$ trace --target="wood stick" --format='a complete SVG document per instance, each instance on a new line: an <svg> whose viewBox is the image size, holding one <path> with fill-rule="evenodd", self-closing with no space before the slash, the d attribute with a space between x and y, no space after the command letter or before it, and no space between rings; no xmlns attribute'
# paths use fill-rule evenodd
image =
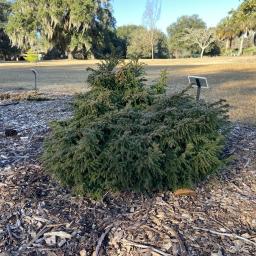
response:
<svg viewBox="0 0 256 256"><path fill-rule="evenodd" d="M212 230L204 228L193 227L194 229L208 232L216 235L230 237L230 238L234 238L242 240L247 243L256 246L256 243L248 239L241 236L235 234L225 233L219 232Z"/></svg>
<svg viewBox="0 0 256 256"><path fill-rule="evenodd" d="M171 256L171 254L167 253L164 252L159 249L156 248L150 245L141 244L136 242L125 240L127 239L122 239L123 243L128 244L126 245L132 246L143 249L147 249L159 255L164 256Z"/></svg>
<svg viewBox="0 0 256 256"><path fill-rule="evenodd" d="M12 103L0 104L0 108L2 106L6 106L15 105L19 104L19 102L14 102Z"/></svg>
<svg viewBox="0 0 256 256"><path fill-rule="evenodd" d="M43 234L50 230L50 228L46 226L44 227L43 227L31 241L26 245L21 246L19 249L19 251L22 251L26 249L31 246L34 242L42 236L45 235Z"/></svg>
<svg viewBox="0 0 256 256"><path fill-rule="evenodd" d="M10 240L13 240L13 236L10 228L10 226L8 223L7 228L8 234L10 238Z"/></svg>
<svg viewBox="0 0 256 256"><path fill-rule="evenodd" d="M108 233L110 232L113 226L114 225L112 225L108 226L105 230L105 231L101 236L98 241L95 252L95 254L93 255L98 256L100 255L100 250L103 242Z"/></svg>

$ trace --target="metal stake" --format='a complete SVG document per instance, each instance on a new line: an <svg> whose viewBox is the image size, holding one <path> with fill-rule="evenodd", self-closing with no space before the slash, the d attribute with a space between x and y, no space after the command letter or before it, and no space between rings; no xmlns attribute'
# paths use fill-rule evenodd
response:
<svg viewBox="0 0 256 256"><path fill-rule="evenodd" d="M194 79L196 80L197 90L197 92L196 101L199 102L201 93L201 84L199 79L198 78Z"/></svg>
<svg viewBox="0 0 256 256"><path fill-rule="evenodd" d="M38 71L34 69L31 69L32 73L33 72L35 78L34 82L35 80L34 88L36 92L37 90L37 81Z"/></svg>

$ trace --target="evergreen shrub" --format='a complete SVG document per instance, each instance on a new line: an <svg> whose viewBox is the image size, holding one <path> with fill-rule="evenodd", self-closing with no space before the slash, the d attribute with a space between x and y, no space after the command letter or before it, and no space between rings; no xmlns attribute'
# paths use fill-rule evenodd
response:
<svg viewBox="0 0 256 256"><path fill-rule="evenodd" d="M162 72L159 81L150 86L145 86L144 67L136 61L132 61L127 64L120 64L118 60L110 59L100 64L96 70L92 69L88 79L91 88L89 92L77 96L74 103L74 116L71 120L52 123L52 132L46 140L44 145L43 162L46 169L65 185L67 185L79 194L86 194L98 198L108 191L121 191L152 192L166 190L172 190L183 187L190 187L218 169L224 162L221 156L224 145L225 132L228 122L227 113L228 107L223 100L210 104L203 101L198 103L186 92L189 88L179 93L172 95L166 95L166 72Z"/></svg>
<svg viewBox="0 0 256 256"><path fill-rule="evenodd" d="M28 62L32 63L34 62L38 62L39 60L39 56L38 54L31 51L29 51L24 55L24 59Z"/></svg>

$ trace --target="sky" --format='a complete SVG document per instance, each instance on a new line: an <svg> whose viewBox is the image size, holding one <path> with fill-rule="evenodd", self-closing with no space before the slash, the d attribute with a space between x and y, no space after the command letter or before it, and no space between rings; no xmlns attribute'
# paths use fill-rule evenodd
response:
<svg viewBox="0 0 256 256"><path fill-rule="evenodd" d="M157 24L158 29L163 30L161 31L166 32L166 29L169 25L177 20L177 18L183 15L189 15L198 14L206 23L208 27L216 26L220 20L226 16L230 10L238 7L242 0L162 0L162 10L160 19ZM142 18L145 8L147 0L112 0L114 15L117 21L117 26L125 25L130 24L142 25Z"/></svg>

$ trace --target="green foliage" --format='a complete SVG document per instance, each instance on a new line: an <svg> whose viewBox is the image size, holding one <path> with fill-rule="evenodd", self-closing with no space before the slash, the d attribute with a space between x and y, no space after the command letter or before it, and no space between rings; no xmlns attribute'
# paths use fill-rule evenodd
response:
<svg viewBox="0 0 256 256"><path fill-rule="evenodd" d="M144 26L132 25L126 25L118 27L116 32L118 37L122 39L124 39L127 44L128 45L131 39L131 36L133 32L139 29L142 29L143 27Z"/></svg>
<svg viewBox="0 0 256 256"><path fill-rule="evenodd" d="M241 14L239 15L244 16L244 20L246 21L246 25L248 26L248 29L255 30L256 28L256 0L244 0L239 7L238 10Z"/></svg>
<svg viewBox="0 0 256 256"><path fill-rule="evenodd" d="M11 7L11 4L8 2L4 0L0 0L0 28L6 27L5 26L5 25L7 21L10 11Z"/></svg>
<svg viewBox="0 0 256 256"><path fill-rule="evenodd" d="M160 74L160 79L156 82L158 83L153 84L152 88L156 94L164 94L166 90L166 86L168 82L167 71L168 70L162 70Z"/></svg>
<svg viewBox="0 0 256 256"><path fill-rule="evenodd" d="M142 58L151 58L152 56L151 35L152 37L151 31L150 31L143 27L136 29L131 35L131 38L129 42L129 44L127 48L127 56L130 57L134 56L138 56ZM155 30L154 33L154 56L157 58L166 58L170 55L169 54L166 35L159 30Z"/></svg>
<svg viewBox="0 0 256 256"><path fill-rule="evenodd" d="M127 49L127 56L130 57L137 56L141 58L150 58L151 56L151 52L150 33L143 27L139 29L138 29L132 33L130 42Z"/></svg>
<svg viewBox="0 0 256 256"><path fill-rule="evenodd" d="M233 54L232 47L232 42L236 37L240 37L240 47L237 55L242 55L244 46L244 41L245 37L249 35L249 33L255 31L256 27L256 0L244 0L238 7L237 9L231 11L228 17L224 18L217 26L217 34L221 40L227 40L226 48L225 51L225 55ZM252 42L252 47L254 44Z"/></svg>
<svg viewBox="0 0 256 256"><path fill-rule="evenodd" d="M235 37L237 32L236 31L235 24L232 18L230 17L226 17L220 21L216 29L216 33L218 37L222 40L228 39L231 40Z"/></svg>
<svg viewBox="0 0 256 256"><path fill-rule="evenodd" d="M0 59L3 58L5 60L9 58L15 54L19 53L19 50L15 47L12 46L9 38L3 29L0 28Z"/></svg>
<svg viewBox="0 0 256 256"><path fill-rule="evenodd" d="M110 1L94 0L96 1L88 0L60 0L56 1L42 0L16 0L12 9L12 14L9 19L7 27L7 32L13 43L23 49L35 49L46 52L56 47L71 58L79 51L83 52L85 56L94 56L105 50L106 39L114 29L115 20L112 16L111 11ZM107 43L108 48L111 42ZM37 49L41 47L45 49Z"/></svg>
<svg viewBox="0 0 256 256"><path fill-rule="evenodd" d="M188 44L192 46L194 45L198 46L201 50L201 55L200 53L201 59L203 56L205 51L210 48L212 44L216 42L215 31L212 29L187 29L184 34L182 41L184 41L188 43Z"/></svg>
<svg viewBox="0 0 256 256"><path fill-rule="evenodd" d="M39 55L36 53L32 51L28 51L24 56L25 60L32 63L35 62L39 61Z"/></svg>
<svg viewBox="0 0 256 256"><path fill-rule="evenodd" d="M243 55L250 56L256 56L256 47L251 47L249 48L245 48L243 52Z"/></svg>
<svg viewBox="0 0 256 256"><path fill-rule="evenodd" d="M16 47L12 47L11 43L9 38L5 32L5 27L7 23L9 15L10 15L11 7L11 3L4 0L0 0L0 58L7 59L8 57L9 56L18 52L18 50Z"/></svg>
<svg viewBox="0 0 256 256"><path fill-rule="evenodd" d="M117 29L117 35L120 41L120 44L122 48L123 56L126 58L130 58L135 56L143 58L152 58L152 31L148 30L144 26L128 25L126 26L122 26ZM154 56L157 58L169 58L169 53L166 35L162 32L158 30L154 30L154 38L153 42L154 46Z"/></svg>
<svg viewBox="0 0 256 256"><path fill-rule="evenodd" d="M206 28L206 25L204 21L197 16L199 15L193 15L191 16L182 16L178 18L176 22L170 25L167 29L168 36L169 40L169 46L170 54L177 58L182 57L188 57L194 54L199 52L199 51L198 47L192 46L186 42L182 40L187 29L202 29Z"/></svg>
<svg viewBox="0 0 256 256"><path fill-rule="evenodd" d="M136 30L143 29L143 26L131 25L125 25L117 28L116 33L120 43L120 45L122 49L122 54L124 58L127 58L127 49L131 41L132 37L132 35Z"/></svg>
<svg viewBox="0 0 256 256"><path fill-rule="evenodd" d="M227 107L222 100L211 105L204 102L197 103L194 99L187 95L186 90L171 96L165 95L166 81L166 72L162 72L159 82L149 87L145 86L144 71L143 66L135 60L124 65L114 58L101 63L96 70L92 69L88 81L91 87L89 92L77 96L74 105L74 116L70 121L55 122L52 126L52 132L45 142L44 146L43 161L45 168L64 184L70 186L77 194L87 194L97 198L101 196L108 191L133 191L152 192L183 187L189 187L215 171L223 164L221 154L224 144L224 135L227 122Z"/></svg>

